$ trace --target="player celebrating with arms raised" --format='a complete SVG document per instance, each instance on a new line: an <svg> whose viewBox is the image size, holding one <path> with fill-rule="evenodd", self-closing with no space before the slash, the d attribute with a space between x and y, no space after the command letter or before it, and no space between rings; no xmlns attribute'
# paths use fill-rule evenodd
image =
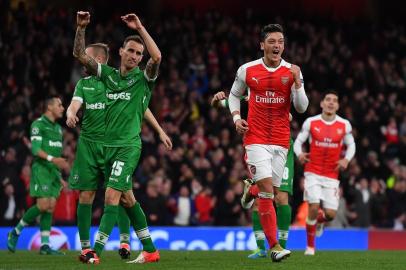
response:
<svg viewBox="0 0 406 270"><path fill-rule="evenodd" d="M261 48L264 52L264 56L260 59L244 64L238 69L236 78L231 90L228 101L237 132L244 134L244 143L247 155L247 164L259 190L258 199L258 208L260 220L265 235L271 249L271 257L273 261L279 261L289 256L291 251L282 248L278 243L276 235L277 223L275 210L273 204L274 195L278 192L281 182L289 148L290 134L289 113L292 99L295 109L301 114L307 109L308 100L304 90L300 68L287 62L281 58L284 48L284 37L283 28L277 24L271 24L265 26L261 31ZM248 87L250 91L250 98L248 102L248 117L247 122L240 117L240 98Z"/></svg>
<svg viewBox="0 0 406 270"><path fill-rule="evenodd" d="M304 255L315 255L315 235L321 236L324 222L333 220L336 214L339 204L339 184L338 175L340 169L346 169L350 160L352 159L355 153L355 143L351 132L352 128L349 121L340 117L336 113L339 108L338 94L332 90L325 93L320 105L322 109L321 114L306 119L299 134L294 143L294 151L299 160L302 164L306 163L305 168L304 200L309 202L309 211L306 223L307 241L307 247ZM309 138L310 149L308 153L302 151L302 144ZM347 146L345 157L340 159L343 143ZM320 201L322 201L323 210L319 210Z"/></svg>
<svg viewBox="0 0 406 270"><path fill-rule="evenodd" d="M105 65L99 64L92 58L85 53L85 29L90 21L90 14L86 12L77 12L77 27L74 45L73 54L87 69L92 75L97 75L106 87L107 102L105 115L106 123L106 128L104 145L107 182L104 213L101 220L93 251L87 253L82 258L84 262L93 263L99 263L99 256L102 252L117 219L119 204L123 205L129 217L135 231L143 246L143 251L132 263L157 262L160 258L159 253L156 249L151 238L144 213L140 205L135 199L132 189L132 175L137 165L141 152L141 142L140 133L143 116L148 107L152 89L158 74L158 70L161 60L160 50L139 19L135 14L128 14L121 17L128 27L138 32L140 36L136 35L130 36L125 39L119 53L121 58L120 68L116 69ZM139 65L143 57L144 47L146 47L148 52L151 56L144 71L139 70Z"/></svg>

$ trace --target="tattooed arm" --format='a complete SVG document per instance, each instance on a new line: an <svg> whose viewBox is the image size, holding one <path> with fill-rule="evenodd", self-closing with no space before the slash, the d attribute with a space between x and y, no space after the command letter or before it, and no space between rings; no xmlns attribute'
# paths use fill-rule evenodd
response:
<svg viewBox="0 0 406 270"><path fill-rule="evenodd" d="M121 17L123 21L127 24L128 27L134 30L138 31L138 32L144 41L147 50L151 57L147 63L146 70L145 70L147 77L151 80L155 80L158 75L158 71L161 60L161 53L157 45L140 21L136 14L128 14Z"/></svg>
<svg viewBox="0 0 406 270"><path fill-rule="evenodd" d="M73 56L79 60L81 64L85 66L88 72L93 75L97 75L98 65L96 61L85 53L85 30L90 21L90 16L89 12L78 11L77 14L77 27L76 32L73 49Z"/></svg>

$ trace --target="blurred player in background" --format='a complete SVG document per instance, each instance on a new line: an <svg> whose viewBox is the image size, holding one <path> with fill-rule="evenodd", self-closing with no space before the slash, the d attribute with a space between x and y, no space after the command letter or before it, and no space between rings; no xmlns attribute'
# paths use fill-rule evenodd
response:
<svg viewBox="0 0 406 270"><path fill-rule="evenodd" d="M327 91L320 104L322 110L321 114L306 119L299 134L294 143L294 150L300 162L305 165L304 200L309 203L309 210L306 223L307 241L307 247L305 251L305 255L315 255L315 235L320 236L323 230L324 222L333 220L336 214L339 204L339 184L338 175L340 169L346 169L350 160L354 157L356 147L352 133L352 128L349 121L340 117L336 113L339 108L339 98L337 93L333 91ZM303 152L302 145L308 140L309 142L309 152ZM342 147L344 143L347 147L345 157L341 158ZM322 202L322 211L320 208L320 202Z"/></svg>
<svg viewBox="0 0 406 270"><path fill-rule="evenodd" d="M275 200L277 207L277 215L278 237L279 242L282 247L286 248L291 220L291 208L289 204L289 195L293 194L294 158L293 147L293 141L291 138L286 164L284 170L280 188L278 193L276 195ZM241 201L243 208L248 209L253 206L252 213L252 225L257 245L257 249L247 257L254 259L267 257L267 254L265 244L265 236L259 219L258 208L257 204L253 202L258 195L258 188L252 180L247 178L244 182L244 192ZM211 106L218 107L220 106L228 108L228 102L226 98L226 94L221 91L215 94L211 102ZM248 101L250 95L242 97L246 101ZM292 116L288 115L291 121Z"/></svg>
<svg viewBox="0 0 406 270"><path fill-rule="evenodd" d="M95 76L88 76L78 81L70 104L67 110L67 125L73 129L79 120L76 113L83 107L83 115L80 136L78 141L74 164L69 179L69 185L71 189L80 190L79 199L79 203L77 209L77 222L82 251L82 255L88 252L90 248L90 231L92 215L92 206L95 196L97 188L104 182L105 177L104 154L103 145L106 126L105 122L106 88L103 82ZM120 233L120 247L118 252L123 259L129 258L130 254L130 221L124 208L119 205L119 212L117 221ZM102 43L96 43L87 46L86 50L86 54L93 58L97 63L104 64L108 63L109 49L107 45ZM151 111L148 108L145 114L145 118L153 127L158 133L161 140L169 150L172 146L172 142L157 122Z"/></svg>
<svg viewBox="0 0 406 270"><path fill-rule="evenodd" d="M143 250L137 258L129 263L146 263L159 261L160 256L153 243L149 231L145 215L140 205L135 199L132 189L132 176L140 158L141 150L141 141L140 134L143 116L148 107L152 89L153 89L161 60L161 52L139 19L135 14L128 14L121 17L123 21L129 28L137 31L140 36L134 35L126 38L120 50L121 61L119 69L100 64L85 53L85 30L90 21L90 13L78 11L77 16L77 27L73 50L73 54L87 69L90 74L97 75L106 87L107 102L105 118L106 122L106 128L104 146L105 153L106 177L108 174L107 186L105 196L105 206L93 250L82 257L82 262L93 263L99 263L99 257L106 244L117 219L119 204L123 205L138 237L143 245ZM143 57L145 46L150 56L144 71L139 70L139 65Z"/></svg>
<svg viewBox="0 0 406 270"><path fill-rule="evenodd" d="M32 123L30 132L31 146L31 151L34 157L31 174L30 187L30 196L36 198L36 204L28 209L15 228L9 232L7 245L10 252L15 252L18 239L24 227L34 222L39 215L40 217L41 247L40 252L41 255L64 255L64 253L51 248L49 242L50 233L52 222L52 215L54 211L57 199L59 197L61 189L66 185L61 176L60 169L69 170L69 165L65 159L61 157L63 144L62 131L61 127L56 121L63 116L64 109L60 97L51 97L45 100L45 111L43 115Z"/></svg>
<svg viewBox="0 0 406 270"><path fill-rule="evenodd" d="M273 261L280 261L290 255L290 251L281 247L276 237L277 224L276 215L273 203L274 196L278 193L286 162L290 139L290 133L289 114L292 100L297 111L302 113L307 109L308 101L304 88L300 68L287 62L281 58L284 48L284 39L283 28L277 24L265 25L261 31L261 39L260 46L264 53L263 57L243 65L239 68L228 99L230 111L238 133L244 134L244 145L246 150L248 167L259 190L258 197L258 209L260 222L267 240L271 249L271 257ZM247 88L251 89L248 104L248 117L247 122L240 117L240 100Z"/></svg>

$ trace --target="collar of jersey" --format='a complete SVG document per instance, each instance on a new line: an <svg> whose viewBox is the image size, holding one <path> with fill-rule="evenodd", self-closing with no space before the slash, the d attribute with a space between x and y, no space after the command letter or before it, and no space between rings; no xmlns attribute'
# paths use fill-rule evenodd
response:
<svg viewBox="0 0 406 270"><path fill-rule="evenodd" d="M280 64L276 67L268 67L265 63L263 57L261 58L261 62L265 69L266 68L268 71L273 72L274 72L282 66L285 65L285 60L283 59L281 59Z"/></svg>
<svg viewBox="0 0 406 270"><path fill-rule="evenodd" d="M121 73L120 68L118 71L120 75L121 78L127 78L132 75L138 74L140 71L139 67L138 66L136 67L132 70L126 75L125 76L121 75Z"/></svg>
<svg viewBox="0 0 406 270"><path fill-rule="evenodd" d="M56 124L50 120L44 113L42 116L42 117L44 120L52 125Z"/></svg>

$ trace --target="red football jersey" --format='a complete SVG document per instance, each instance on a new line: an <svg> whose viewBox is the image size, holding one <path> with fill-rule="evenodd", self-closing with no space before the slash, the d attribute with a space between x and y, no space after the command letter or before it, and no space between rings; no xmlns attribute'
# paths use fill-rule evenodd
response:
<svg viewBox="0 0 406 270"><path fill-rule="evenodd" d="M311 117L306 120L303 125L303 131L309 132L309 141L310 147L309 151L310 155L309 157L310 161L305 166L305 172L310 172L333 179L338 179L338 171L335 170L337 163L341 157L343 143L346 135L351 133L352 129L351 125L348 120L342 118L337 115L335 120L331 122L324 121L321 117L321 115L316 115L318 116Z"/></svg>
<svg viewBox="0 0 406 270"><path fill-rule="evenodd" d="M266 67L262 58L242 65L238 70L236 79L233 85L233 89L244 89L248 88L249 92L248 111L248 115L247 120L249 128L244 138L244 145L257 144L278 145L288 149L290 140L290 131L289 114L291 106L291 99L292 87L294 87L294 81L292 73L290 72L291 64L283 60L278 67L274 68Z"/></svg>

